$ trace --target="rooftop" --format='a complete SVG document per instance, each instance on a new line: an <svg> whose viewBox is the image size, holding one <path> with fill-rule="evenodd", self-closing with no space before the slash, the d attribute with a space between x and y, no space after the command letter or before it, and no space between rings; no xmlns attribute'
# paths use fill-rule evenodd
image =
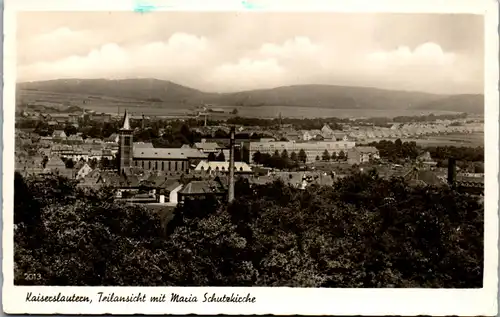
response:
<svg viewBox="0 0 500 317"><path fill-rule="evenodd" d="M133 158L144 159L178 159L203 158L207 156L200 151L196 149L178 148L136 148L134 145L133 154Z"/></svg>

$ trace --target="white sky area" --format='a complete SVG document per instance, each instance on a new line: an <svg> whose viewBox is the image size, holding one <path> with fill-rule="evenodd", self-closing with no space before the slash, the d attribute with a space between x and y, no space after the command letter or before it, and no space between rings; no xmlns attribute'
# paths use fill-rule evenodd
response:
<svg viewBox="0 0 500 317"><path fill-rule="evenodd" d="M17 82L70 78L154 78L163 79L205 91L228 92L300 84L325 84L361 86L451 94L483 92L484 54L483 17L474 15L333 13L197 13L154 12L148 13L114 12L23 12L18 14L17 47Z"/></svg>

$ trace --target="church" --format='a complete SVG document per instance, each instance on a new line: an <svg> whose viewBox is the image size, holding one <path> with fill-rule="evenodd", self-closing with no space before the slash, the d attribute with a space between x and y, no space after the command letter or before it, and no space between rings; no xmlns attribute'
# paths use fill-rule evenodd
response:
<svg viewBox="0 0 500 317"><path fill-rule="evenodd" d="M199 161L207 159L207 155L197 149L187 147L177 148L151 148L134 146L133 137L133 130L131 127L129 113L125 111L121 129L119 131L119 152L118 169L120 174L126 174L130 168L135 167L146 170L170 173L188 173L195 168Z"/></svg>

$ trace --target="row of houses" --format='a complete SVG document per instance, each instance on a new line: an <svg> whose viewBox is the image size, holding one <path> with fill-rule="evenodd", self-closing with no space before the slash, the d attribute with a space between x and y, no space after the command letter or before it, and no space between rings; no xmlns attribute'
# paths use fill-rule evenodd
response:
<svg viewBox="0 0 500 317"><path fill-rule="evenodd" d="M347 132L348 138L356 140L362 140L384 138L402 138L451 133L469 133L484 132L484 125L480 123L473 123L454 126L453 125L449 125L426 123L410 123L406 124L402 123L398 123L389 128L378 127L360 128L354 128Z"/></svg>

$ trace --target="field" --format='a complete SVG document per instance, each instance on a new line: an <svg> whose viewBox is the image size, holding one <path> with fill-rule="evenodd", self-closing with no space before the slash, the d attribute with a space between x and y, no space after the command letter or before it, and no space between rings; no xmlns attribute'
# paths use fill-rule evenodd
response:
<svg viewBox="0 0 500 317"><path fill-rule="evenodd" d="M94 111L114 114L126 109L134 115L161 116L184 116L200 104L194 104L174 102L150 102L142 100L136 100L128 98L119 98L113 97L84 95L72 93L59 93L27 90L23 90L19 92L16 104L19 106L27 104L42 104L53 107L76 106ZM328 117L351 118L382 117L411 116L433 113L437 115L442 114L449 114L454 112L444 111L413 110L401 109L403 110L358 109L339 109L319 107L273 106L237 106L217 105L218 108L222 108L227 113L226 116L230 116L230 112L235 108L238 110L238 115L244 117L267 118L276 118L280 116L292 118L311 118ZM212 115L220 118L221 115Z"/></svg>
<svg viewBox="0 0 500 317"><path fill-rule="evenodd" d="M457 134L440 135L427 137L424 139L402 139L402 141L415 141L418 145L425 146L443 146L447 145L460 146L473 147L484 146L484 133L480 133L462 134L457 133Z"/></svg>

